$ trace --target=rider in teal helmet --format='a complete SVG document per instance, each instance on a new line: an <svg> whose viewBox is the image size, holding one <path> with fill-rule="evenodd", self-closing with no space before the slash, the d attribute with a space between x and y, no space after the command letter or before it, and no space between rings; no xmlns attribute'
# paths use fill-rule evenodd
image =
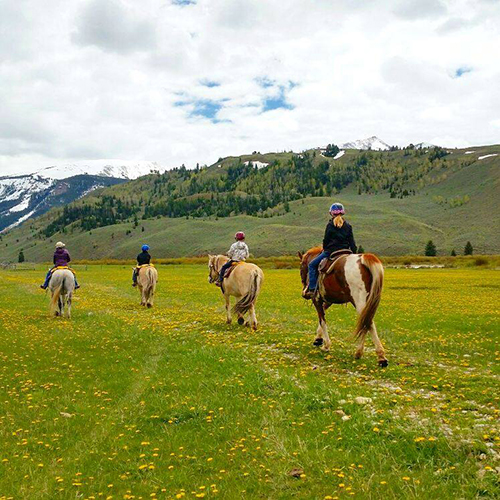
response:
<svg viewBox="0 0 500 500"><path fill-rule="evenodd" d="M141 247L142 252L138 254L137 259L137 266L138 267L134 268L133 275L133 285L131 286L137 286L137 279L139 270L139 266L150 264L151 259L151 255L149 253L149 249L150 249L149 245L145 244Z"/></svg>

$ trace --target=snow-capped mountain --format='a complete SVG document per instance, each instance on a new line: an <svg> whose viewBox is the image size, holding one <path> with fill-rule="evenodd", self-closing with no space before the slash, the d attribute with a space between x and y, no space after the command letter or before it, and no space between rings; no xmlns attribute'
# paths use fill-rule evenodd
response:
<svg viewBox="0 0 500 500"><path fill-rule="evenodd" d="M373 136L366 139L358 140L342 144L341 149L347 149L370 150L368 149L375 150L389 150L390 146L386 143L377 137Z"/></svg>
<svg viewBox="0 0 500 500"><path fill-rule="evenodd" d="M63 179L77 175L91 175L105 177L110 177L131 180L155 172L162 172L166 169L155 162L138 161L108 160L91 160L91 161L51 166L45 167L31 174L52 179Z"/></svg>
<svg viewBox="0 0 500 500"><path fill-rule="evenodd" d="M433 144L426 142L421 142L416 144L415 143L415 148L418 149L429 149L436 148L437 146Z"/></svg>
<svg viewBox="0 0 500 500"><path fill-rule="evenodd" d="M0 232L5 231L20 224L29 218L43 214L52 207L68 203L83 196L96 189L133 179L155 172L163 172L165 169L155 162L144 162L113 160L94 160L85 162L48 166L29 174L0 177Z"/></svg>

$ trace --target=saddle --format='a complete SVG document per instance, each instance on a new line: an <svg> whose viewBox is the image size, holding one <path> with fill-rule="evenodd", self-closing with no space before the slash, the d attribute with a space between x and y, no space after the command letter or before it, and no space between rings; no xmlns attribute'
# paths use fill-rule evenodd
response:
<svg viewBox="0 0 500 500"><path fill-rule="evenodd" d="M322 259L318 267L319 272L327 275L333 273L334 264L341 256L345 255L349 255L353 253L350 249L342 249L331 253L329 257Z"/></svg>
<svg viewBox="0 0 500 500"><path fill-rule="evenodd" d="M229 268L226 271L224 275L224 279L228 278L236 267L237 266L243 262L240 261L238 262L233 262Z"/></svg>
<svg viewBox="0 0 500 500"><path fill-rule="evenodd" d="M51 269L51 277L53 273L58 270L70 270L75 276L76 274L75 270L68 266L58 266Z"/></svg>

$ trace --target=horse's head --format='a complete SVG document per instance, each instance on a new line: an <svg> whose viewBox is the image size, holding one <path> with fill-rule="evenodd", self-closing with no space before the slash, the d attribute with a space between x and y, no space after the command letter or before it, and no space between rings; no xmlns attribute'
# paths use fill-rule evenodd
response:
<svg viewBox="0 0 500 500"><path fill-rule="evenodd" d="M302 284L304 288L308 285L308 266L311 260L316 256L322 251L322 247L314 247L303 253L298 251L298 256L301 260L300 269L300 273Z"/></svg>
<svg viewBox="0 0 500 500"><path fill-rule="evenodd" d="M218 279L217 261L218 256L216 255L210 255L209 253L208 258L208 262L209 274L208 279L209 283L213 283Z"/></svg>

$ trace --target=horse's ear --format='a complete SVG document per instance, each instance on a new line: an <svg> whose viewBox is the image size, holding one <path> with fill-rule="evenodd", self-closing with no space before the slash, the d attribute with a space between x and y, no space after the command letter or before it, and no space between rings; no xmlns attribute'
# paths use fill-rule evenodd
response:
<svg viewBox="0 0 500 500"><path fill-rule="evenodd" d="M297 254L300 260L302 260L303 257L303 253L300 251L298 251Z"/></svg>

